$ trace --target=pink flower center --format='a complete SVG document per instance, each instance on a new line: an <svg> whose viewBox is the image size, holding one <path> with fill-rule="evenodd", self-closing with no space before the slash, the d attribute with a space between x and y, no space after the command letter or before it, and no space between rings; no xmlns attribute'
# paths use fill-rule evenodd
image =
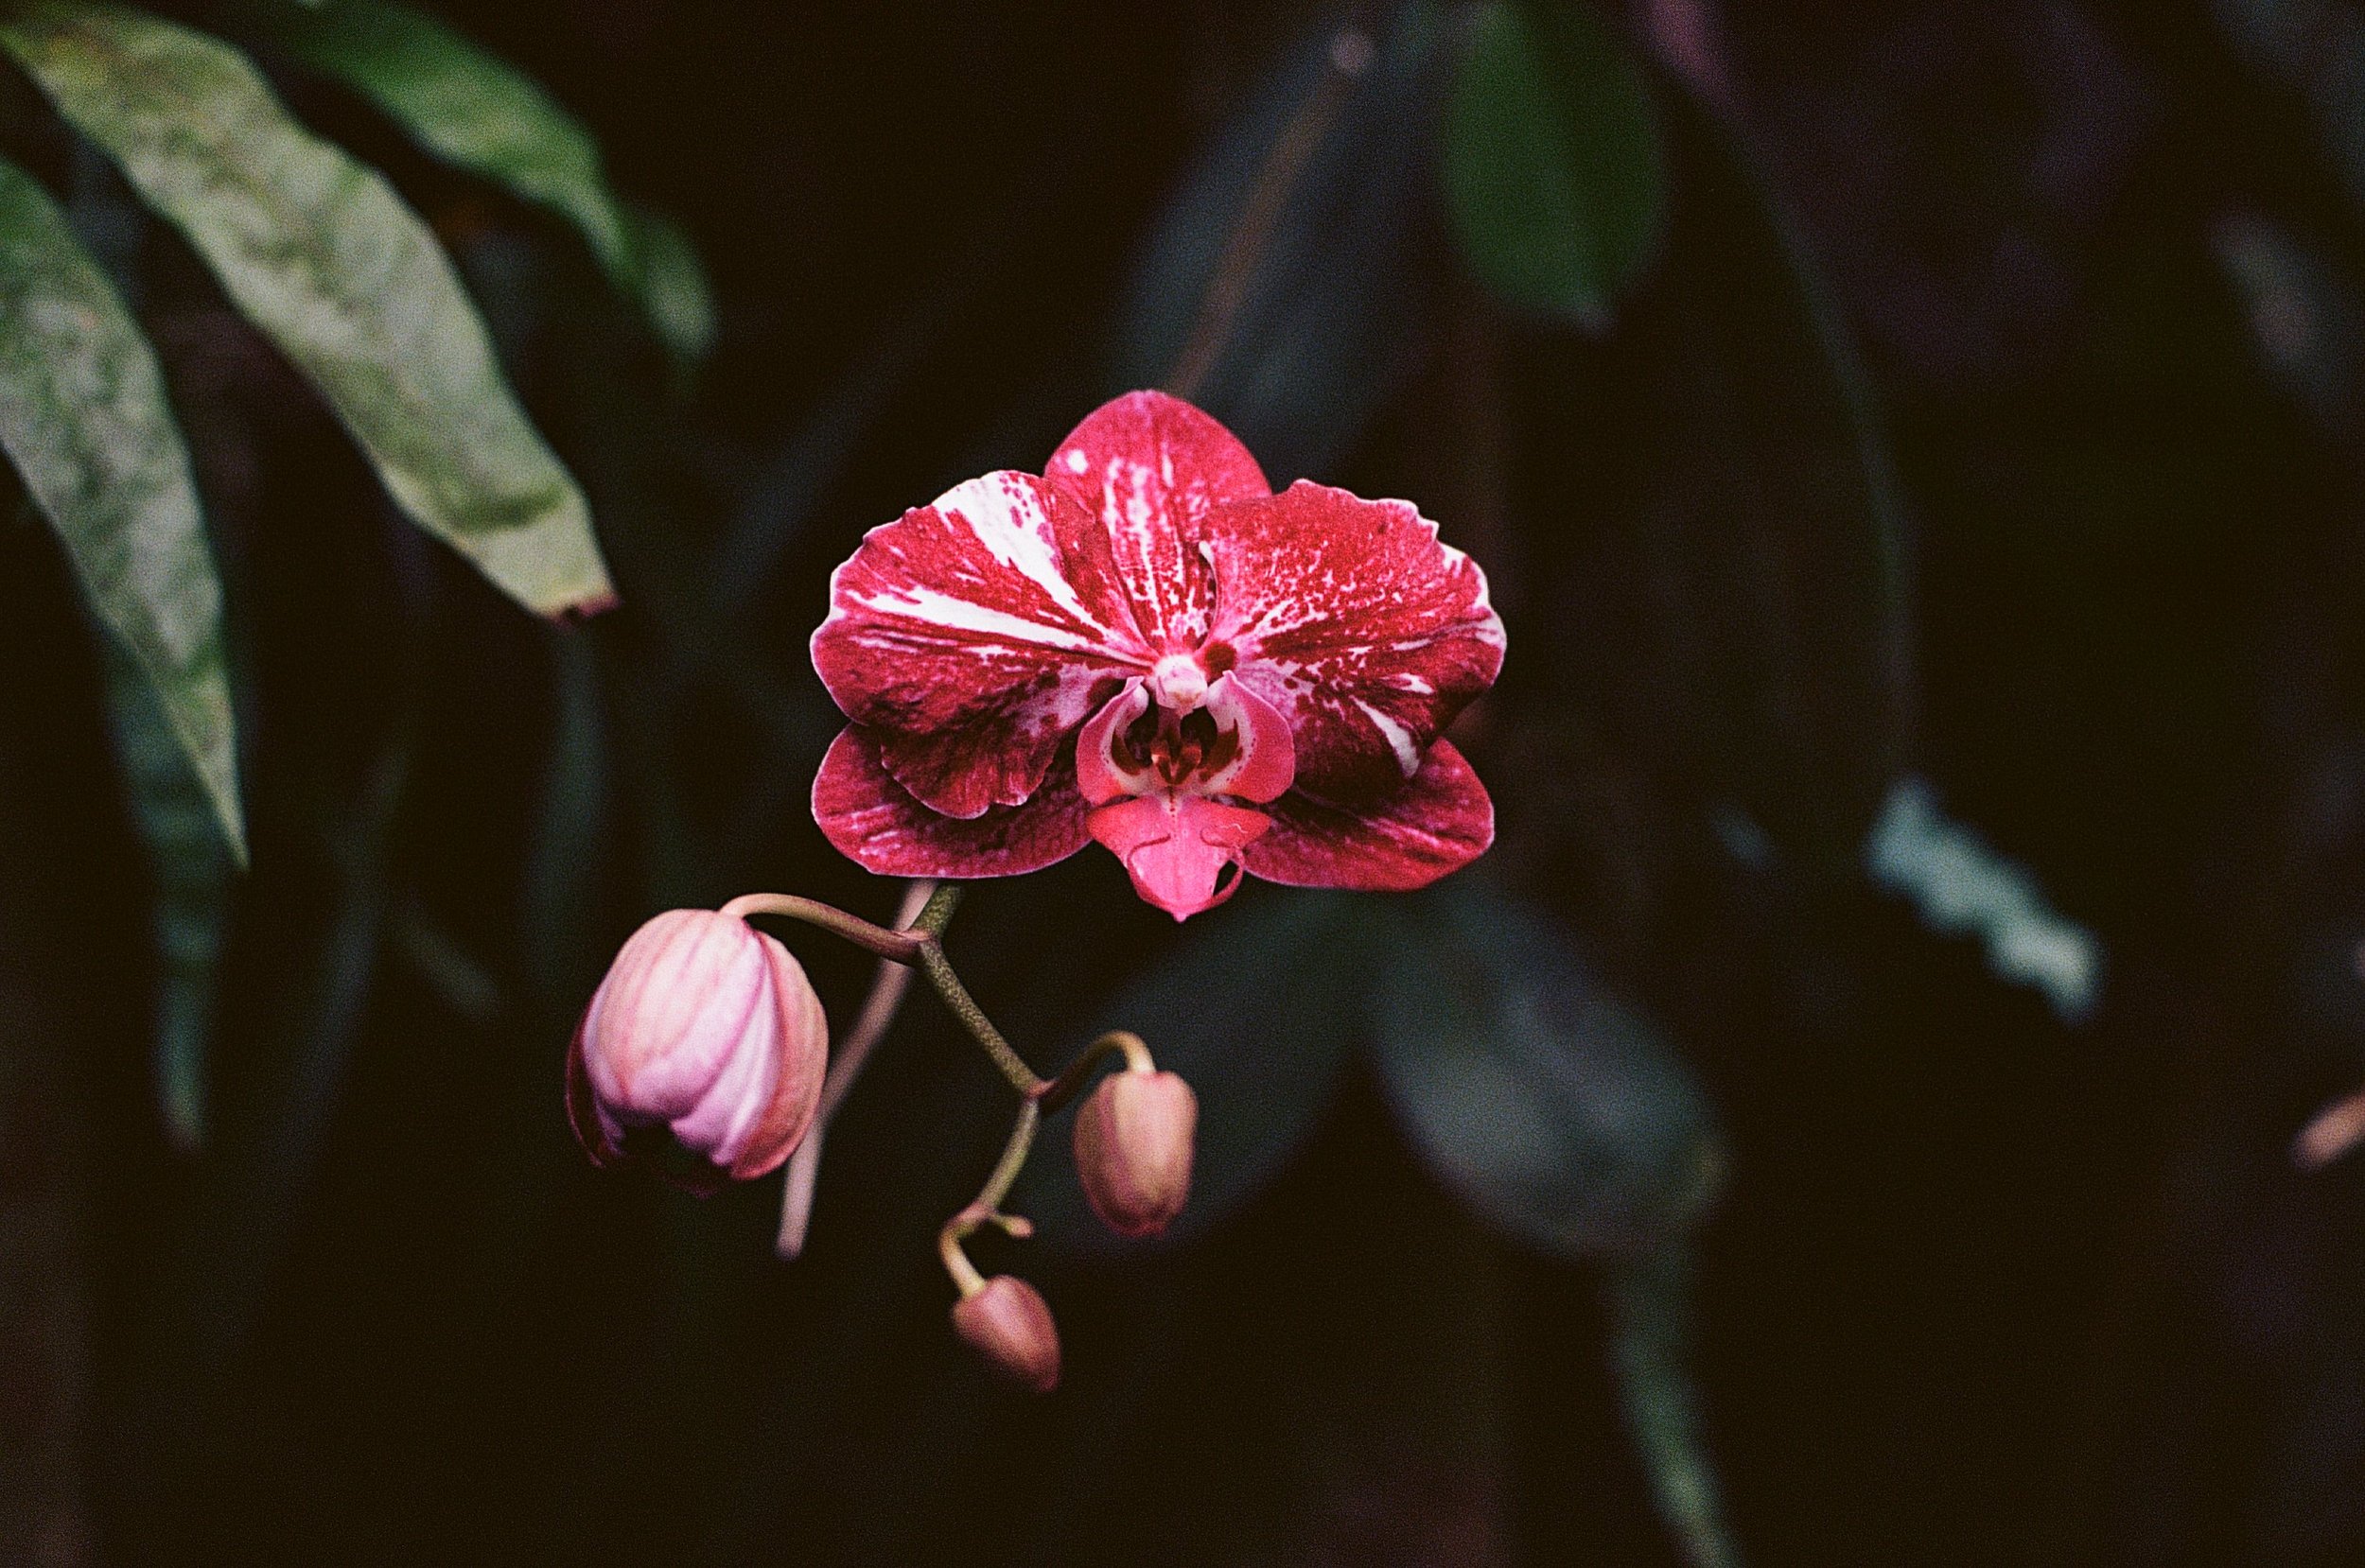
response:
<svg viewBox="0 0 2365 1568"><path fill-rule="evenodd" d="M1236 854L1270 828L1270 818L1245 803L1268 803L1287 791L1294 775L1294 746L1288 723L1276 709L1240 685L1225 647L1221 670L1210 680L1202 654L1166 655L1146 676L1130 683L1078 734L1077 762L1079 789L1095 809L1088 822L1095 836L1119 855L1145 897L1181 917L1218 903L1237 886ZM1186 691L1188 706L1168 700Z"/></svg>
<svg viewBox="0 0 2365 1568"><path fill-rule="evenodd" d="M1111 760L1119 771L1137 777L1154 771L1157 783L1177 791L1189 785L1195 778L1218 773L1236 757L1240 746L1236 729L1219 728L1212 712L1202 706L1182 714L1166 706L1151 706L1112 740ZM1155 787L1151 780L1144 778L1142 785Z"/></svg>

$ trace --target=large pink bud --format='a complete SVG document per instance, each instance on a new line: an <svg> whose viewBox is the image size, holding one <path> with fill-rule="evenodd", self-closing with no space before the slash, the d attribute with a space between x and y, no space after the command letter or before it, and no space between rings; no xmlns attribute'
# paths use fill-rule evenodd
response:
<svg viewBox="0 0 2365 1568"><path fill-rule="evenodd" d="M754 1178L780 1166L805 1135L815 1117L827 1058L827 1021L819 1000L799 964L784 946L735 916L705 910L675 910L652 917L625 943L579 1023L568 1058L568 1106L572 1130L596 1165L650 1159L666 1177L694 1192L711 1193L729 1180Z"/></svg>

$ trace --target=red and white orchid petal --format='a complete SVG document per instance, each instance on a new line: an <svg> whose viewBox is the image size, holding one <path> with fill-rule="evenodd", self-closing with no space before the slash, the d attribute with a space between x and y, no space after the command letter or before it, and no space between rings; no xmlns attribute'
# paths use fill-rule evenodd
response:
<svg viewBox="0 0 2365 1568"><path fill-rule="evenodd" d="M1076 758L1077 783L1084 801L1095 807L1142 788L1142 775L1118 766L1114 742L1149 709L1150 699L1141 679L1130 681L1078 731Z"/></svg>
<svg viewBox="0 0 2365 1568"><path fill-rule="evenodd" d="M1289 885L1375 891L1407 891L1422 887L1470 862L1492 845L1495 814L1488 794L1469 764L1448 740L1435 740L1413 779L1375 808L1357 811L1324 804L1296 791L1265 809L1273 820L1271 829L1241 849L1241 868L1257 878Z"/></svg>
<svg viewBox="0 0 2365 1568"><path fill-rule="evenodd" d="M1228 883L1220 882L1225 866L1237 862L1241 849L1265 833L1272 821L1265 813L1193 795L1169 792L1134 797L1093 810L1088 820L1092 835L1119 856L1142 898L1182 919L1222 902L1235 891L1240 879L1236 871Z"/></svg>
<svg viewBox="0 0 2365 1568"><path fill-rule="evenodd" d="M1220 728L1235 734L1237 749L1231 760L1191 786L1199 793L1211 795L1230 795L1259 803L1280 798L1290 787L1296 775L1295 748L1288 721L1270 704L1227 673L1218 677L1207 690L1205 706Z"/></svg>
<svg viewBox="0 0 2365 1568"><path fill-rule="evenodd" d="M1157 653L1197 648L1210 622L1211 591L1207 566L1199 549L1203 517L1219 503L1270 495L1270 486L1247 448L1216 420L1188 404L1155 391L1139 391L1112 399L1085 419L1054 454L1044 477L1069 490L1097 515L1111 549L1111 563L1141 634Z"/></svg>
<svg viewBox="0 0 2365 1568"><path fill-rule="evenodd" d="M1228 646L1236 657L1236 678L1287 715L1295 734L1298 784L1326 800L1376 800L1415 776L1430 742L1459 710L1492 683L1500 668L1505 639L1481 570L1464 555L1439 541L1435 525L1406 501L1367 501L1341 490L1301 480L1280 496L1224 506L1206 520L1207 540L1217 577L1218 606L1212 646Z"/></svg>
<svg viewBox="0 0 2365 1568"><path fill-rule="evenodd" d="M815 778L812 799L815 820L832 845L869 871L887 876L963 879L1019 875L1065 860L1090 842L1085 804L1077 793L1072 770L1063 762L1048 771L1033 796L1020 806L996 808L972 819L951 818L927 809L890 775L880 759L876 736L850 725L832 743Z"/></svg>
<svg viewBox="0 0 2365 1568"><path fill-rule="evenodd" d="M880 731L885 767L921 803L946 815L969 819L1029 798L1065 738L1149 660L1099 549L1095 560L1096 523L1069 491L1028 475L1004 471L969 481L870 533L832 579L832 610L811 641L815 671L850 721Z"/></svg>

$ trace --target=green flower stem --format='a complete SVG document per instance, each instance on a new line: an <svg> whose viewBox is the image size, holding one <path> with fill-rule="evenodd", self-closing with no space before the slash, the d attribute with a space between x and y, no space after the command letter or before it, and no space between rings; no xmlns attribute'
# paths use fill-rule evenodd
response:
<svg viewBox="0 0 2365 1568"><path fill-rule="evenodd" d="M1064 1106L1088 1081L1095 1067L1111 1054L1124 1054L1130 1071L1155 1071L1149 1052L1137 1034L1115 1030L1099 1037L1054 1079L1034 1078L1033 1087L1022 1089L1023 1099L1011 1135L995 1168L973 1202L948 1221L939 1233L939 1254L964 1299L984 1287L984 1278L968 1258L961 1244L978 1228L990 1224L1022 1240L1033 1233L1030 1221L1005 1213L999 1207L1025 1164L1043 1118Z"/></svg>
<svg viewBox="0 0 2365 1568"><path fill-rule="evenodd" d="M1031 1096L1023 1101L1011 1133L999 1160L975 1200L945 1223L938 1235L939 1254L964 1299L982 1289L986 1281L967 1257L961 1243L977 1229L991 1224L1018 1240L1032 1235L1032 1224L1022 1217L1004 1213L999 1207L1025 1163L1040 1127L1042 1114L1039 1101Z"/></svg>
<svg viewBox="0 0 2365 1568"><path fill-rule="evenodd" d="M934 936L920 938L912 960L930 982L944 1003L984 1049L1014 1089L1031 1101L1042 1090L1045 1081L1033 1071L989 1019L962 984Z"/></svg>
<svg viewBox="0 0 2365 1568"><path fill-rule="evenodd" d="M913 963L920 947L933 938L933 931L926 936L891 931L816 900L787 895L758 893L740 896L722 907L721 914L744 918L753 915L771 915L798 920L836 934L880 957L907 965Z"/></svg>
<svg viewBox="0 0 2365 1568"><path fill-rule="evenodd" d="M1053 1079L1036 1074L976 1003L942 951L941 936L959 902L960 887L949 882L937 885L902 931L892 931L815 900L787 895L749 894L731 900L721 913L740 917L766 914L803 921L849 940L893 965L918 968L1021 1097L1017 1119L1000 1159L975 1200L946 1222L937 1240L943 1263L964 1298L976 1293L986 1282L962 1248L965 1239L989 1224L1020 1240L1033 1233L1028 1220L1002 1212L1000 1205L1025 1164L1044 1117L1062 1108L1086 1086L1096 1067L1110 1055L1123 1054L1129 1071L1155 1071L1149 1050L1136 1034L1116 1030L1100 1037ZM900 1000L900 989L888 987L884 972L855 1029L863 1048L833 1065L824 1090L826 1105L786 1182L779 1252L792 1258L800 1250L817 1166L819 1134Z"/></svg>
<svg viewBox="0 0 2365 1568"><path fill-rule="evenodd" d="M1127 1059L1127 1071L1145 1073L1155 1071L1155 1064L1143 1039L1129 1031L1113 1031L1100 1037L1054 1079L1044 1082L1033 1094L1045 1115L1054 1114L1067 1104L1085 1087L1095 1066L1109 1055L1121 1053Z"/></svg>
<svg viewBox="0 0 2365 1568"><path fill-rule="evenodd" d="M959 902L959 886L945 882L936 888L907 930L892 931L816 900L787 895L752 892L730 900L720 913L743 918L756 915L768 915L799 920L833 933L888 961L919 968L928 979L949 1009L980 1044L1019 1094L1031 1097L1042 1091L1045 1081L1034 1073L977 1005L942 952L939 937Z"/></svg>
<svg viewBox="0 0 2365 1568"><path fill-rule="evenodd" d="M958 904L963 891L960 883L949 881L916 885L927 885L931 889L919 915L907 925L906 930L923 932L932 936L940 938Z"/></svg>

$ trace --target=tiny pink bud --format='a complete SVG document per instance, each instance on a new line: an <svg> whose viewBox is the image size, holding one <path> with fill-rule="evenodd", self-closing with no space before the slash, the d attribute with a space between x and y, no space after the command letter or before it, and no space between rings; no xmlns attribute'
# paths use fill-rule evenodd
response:
<svg viewBox="0 0 2365 1568"><path fill-rule="evenodd" d="M568 1057L568 1107L574 1133L595 1164L605 1166L663 1155L669 1141L690 1159L654 1161L668 1178L701 1193L765 1174L782 1163L808 1131L815 1113L827 1058L827 1020L816 993L788 949L736 916L702 910L675 910L653 917L626 942L592 998L573 1038Z"/></svg>
<svg viewBox="0 0 2365 1568"><path fill-rule="evenodd" d="M1081 1185L1094 1210L1113 1231L1131 1238L1160 1233L1183 1208L1190 1187L1197 1104L1193 1089L1172 1071L1127 1070L1106 1077L1078 1111L1074 1131L1075 1157Z"/></svg>
<svg viewBox="0 0 2365 1568"><path fill-rule="evenodd" d="M1004 1274L986 1281L983 1286L955 1303L951 1314L957 1333L1001 1373L1031 1392L1047 1393L1057 1386L1061 1367L1061 1350L1054 1319L1044 1299L1030 1282Z"/></svg>

